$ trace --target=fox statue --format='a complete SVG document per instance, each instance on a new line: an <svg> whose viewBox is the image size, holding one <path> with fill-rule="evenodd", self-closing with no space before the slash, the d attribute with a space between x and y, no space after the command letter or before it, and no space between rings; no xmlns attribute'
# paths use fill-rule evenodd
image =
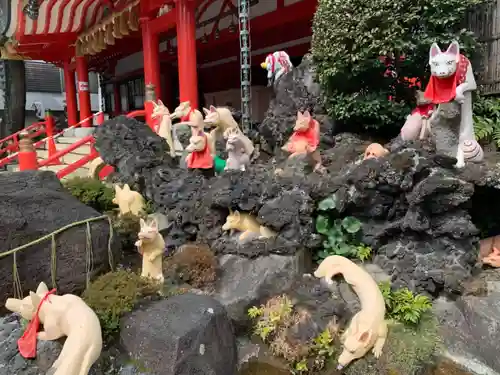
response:
<svg viewBox="0 0 500 375"><path fill-rule="evenodd" d="M135 191L131 190L128 184L125 184L121 189L119 185L115 185L115 198L111 201L119 206L120 215L131 213L138 216L144 211L145 203L144 199L141 194Z"/></svg>
<svg viewBox="0 0 500 375"><path fill-rule="evenodd" d="M36 339L45 340L56 340L62 337L67 336L60 354L48 373L55 375L88 375L91 367L97 360L101 354L103 343L100 323L96 314L80 297L70 294L59 296L54 294L55 290L49 291L45 283L41 282L35 293L30 291L30 295L21 300L13 298L7 299L5 306L8 310L18 313L25 319L30 321L25 333L18 342L19 350L23 356L30 358L36 355ZM39 324L43 324L43 331L38 332Z"/></svg>
<svg viewBox="0 0 500 375"><path fill-rule="evenodd" d="M225 170L236 170L245 171L247 166L250 164L250 156L247 152L245 147L244 138L246 138L239 128L230 128L223 134L227 139L226 148L228 155L226 162Z"/></svg>
<svg viewBox="0 0 500 375"><path fill-rule="evenodd" d="M256 237L261 238L271 238L276 236L276 233L270 229L266 227L261 225L257 222L256 218L247 213L241 213L237 211L232 212L231 209L225 223L222 227L222 231L234 230L232 229L242 232L239 237L240 242L246 239L252 239Z"/></svg>
<svg viewBox="0 0 500 375"><path fill-rule="evenodd" d="M384 298L377 284L370 274L347 258L335 255L324 259L314 273L314 276L318 278L324 278L328 285L332 283L332 278L338 274L342 274L345 280L352 288L357 295L361 305L361 310L353 316L349 325L342 337L343 345L344 349L338 359L338 365L337 369L341 370L354 360L361 358L371 349L376 358L380 358L385 343L388 331L385 315L386 310Z"/></svg>
<svg viewBox="0 0 500 375"><path fill-rule="evenodd" d="M138 247L139 251L143 258L142 265L142 270L141 277L155 280L160 283L163 283L164 279L163 272L163 254L165 250L165 242L162 236L159 232L157 221L154 219L148 223L142 218L140 220L140 230L138 234L138 241L134 244Z"/></svg>
<svg viewBox="0 0 500 375"><path fill-rule="evenodd" d="M269 87L277 83L280 78L286 73L287 73L293 69L293 65L288 54L283 51L278 51L268 55L263 63L261 63L261 67L267 70L268 86Z"/></svg>
<svg viewBox="0 0 500 375"><path fill-rule="evenodd" d="M464 55L460 54L460 49L458 41L453 41L445 52L442 52L437 44L433 43L430 49L429 56L429 62L431 73L431 77L423 96L437 106L438 105L437 109L433 112L430 120L431 126L431 134L436 115L439 116L440 109L440 105L454 101L460 104L460 124L456 156L457 162L455 168L461 168L465 166L465 161L481 161L483 157L483 152L477 141L475 136L473 122L472 100L471 91L477 90L477 85L475 79L471 63Z"/></svg>

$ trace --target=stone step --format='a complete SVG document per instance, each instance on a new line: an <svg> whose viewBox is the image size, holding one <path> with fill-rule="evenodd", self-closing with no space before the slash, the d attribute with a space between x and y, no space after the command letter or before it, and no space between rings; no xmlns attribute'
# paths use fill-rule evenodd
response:
<svg viewBox="0 0 500 375"><path fill-rule="evenodd" d="M82 138L77 137L61 136L57 138L56 137L56 142L59 143L68 144L72 144L80 140Z"/></svg>
<svg viewBox="0 0 500 375"><path fill-rule="evenodd" d="M71 152L67 154L60 158L60 161L64 164L68 164L66 165L72 164L79 160L83 157L89 154L89 152L85 153L78 149L77 150L78 152ZM37 156L39 160L44 160L48 158L49 156L48 150L43 149L39 149L38 151L37 149Z"/></svg>
<svg viewBox="0 0 500 375"><path fill-rule="evenodd" d="M90 146L89 144L85 144L72 151L71 152L71 153L83 155L88 155L90 152ZM56 146L56 150L59 151L67 149L70 145L71 144L60 143L56 143L55 146ZM47 150L47 146L45 145L37 149L37 153L40 150Z"/></svg>

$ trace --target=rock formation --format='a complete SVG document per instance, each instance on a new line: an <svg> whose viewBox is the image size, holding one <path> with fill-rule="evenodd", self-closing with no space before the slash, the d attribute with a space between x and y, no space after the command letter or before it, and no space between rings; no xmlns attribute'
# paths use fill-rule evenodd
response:
<svg viewBox="0 0 500 375"><path fill-rule="evenodd" d="M45 171L26 171L20 172L3 173L0 182L0 204L2 211L0 222L0 240L3 252L31 242L69 224L88 218L100 216L101 214L80 202L66 191L54 173ZM109 236L109 224L107 219L90 223L92 243L92 265L87 264L86 233L86 225L81 225L67 230L55 236L56 250L56 283L59 294L79 294L85 289L88 268L91 277L109 270L108 246ZM46 240L16 253L17 267L22 290L24 294L31 290L36 290L39 281L43 281L52 287L51 262L51 239ZM13 272L13 255L0 258L0 306L4 305L6 299L12 296L14 281Z"/></svg>
<svg viewBox="0 0 500 375"><path fill-rule="evenodd" d="M320 101L320 86L315 80L315 70L312 61L312 55L305 55L301 63L290 72L282 76L275 86L275 97L271 100L270 105L265 118L258 128L260 138L261 150L271 154L275 154L277 149L284 145L292 133L295 124L297 111L303 111L307 110L311 112L315 118L321 125L321 142L323 146L330 147L333 145L334 126L332 121L328 117L325 110Z"/></svg>

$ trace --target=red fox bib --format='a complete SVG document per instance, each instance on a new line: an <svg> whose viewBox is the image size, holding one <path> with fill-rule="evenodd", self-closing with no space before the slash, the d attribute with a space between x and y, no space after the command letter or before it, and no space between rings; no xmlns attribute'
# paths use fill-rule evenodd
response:
<svg viewBox="0 0 500 375"><path fill-rule="evenodd" d="M193 169L209 169L213 168L213 158L211 154L206 134L202 133L205 140L205 148L201 151L193 151L187 161L188 168Z"/></svg>
<svg viewBox="0 0 500 375"><path fill-rule="evenodd" d="M441 78L431 75L430 79L425 91L424 96L426 99L431 100L433 104L447 103L453 100L456 95L456 87L465 82L467 70L471 62L464 56L460 54L455 73L450 76L445 78Z"/></svg>

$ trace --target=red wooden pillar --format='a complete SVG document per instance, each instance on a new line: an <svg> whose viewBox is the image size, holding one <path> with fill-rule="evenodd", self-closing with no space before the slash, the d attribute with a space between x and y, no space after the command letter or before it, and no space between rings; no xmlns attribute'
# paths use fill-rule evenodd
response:
<svg viewBox="0 0 500 375"><path fill-rule="evenodd" d="M114 83L113 85L113 89L114 109L114 113L112 113L116 116L120 114L122 110L121 107L121 96L118 83Z"/></svg>
<svg viewBox="0 0 500 375"><path fill-rule="evenodd" d="M152 84L155 88L156 99L161 98L160 70L159 49L159 38L158 34L154 34L149 26L149 20L145 20L141 23L142 33L144 64L144 75L145 85Z"/></svg>
<svg viewBox="0 0 500 375"><path fill-rule="evenodd" d="M196 49L195 3L193 0L177 0L175 9L177 18L176 26L177 30L178 67L179 73L179 87L180 101L190 101L192 108L198 108L198 87L197 72Z"/></svg>
<svg viewBox="0 0 500 375"><path fill-rule="evenodd" d="M84 127L92 127L92 119L88 119L92 114L91 109L91 105L89 87L89 77L87 63L86 59L83 55L82 57L76 57L76 68L78 83L78 96L80 112L80 121L87 119L81 126Z"/></svg>
<svg viewBox="0 0 500 375"><path fill-rule="evenodd" d="M66 99L66 108L68 123L69 127L75 125L78 121L76 91L75 75L73 70L70 69L69 63L64 63L64 76Z"/></svg>

